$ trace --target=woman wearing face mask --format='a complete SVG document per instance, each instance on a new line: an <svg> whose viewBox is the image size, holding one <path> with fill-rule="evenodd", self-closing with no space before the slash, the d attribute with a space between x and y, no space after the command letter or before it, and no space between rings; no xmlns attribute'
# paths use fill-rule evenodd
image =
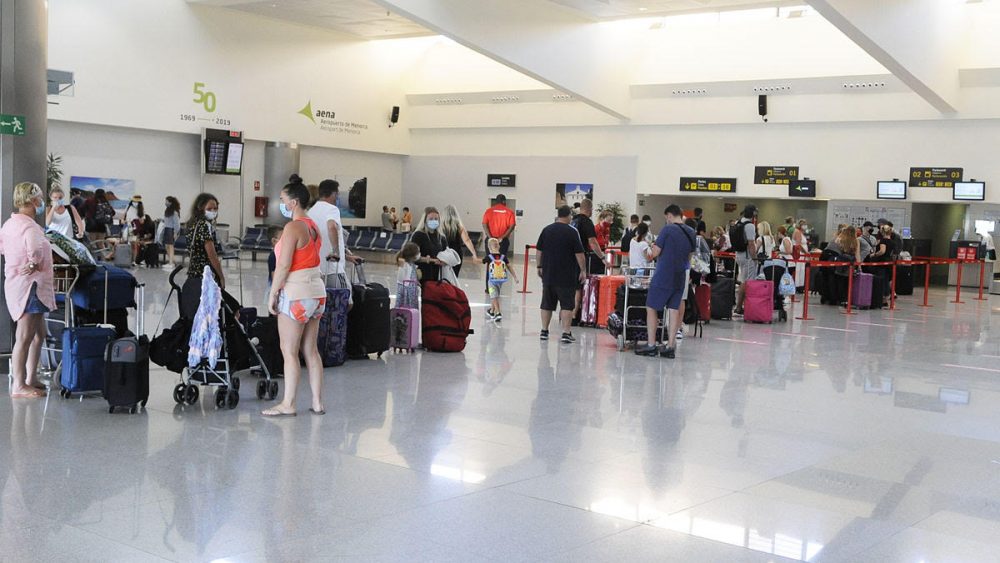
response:
<svg viewBox="0 0 1000 563"><path fill-rule="evenodd" d="M200 301L202 277L206 266L209 266L211 272L222 290L222 297L228 307L235 312L240 308L239 302L225 291L226 283L224 272L216 248L213 222L217 219L219 206L217 198L209 193L200 193L193 202L186 227L189 241L189 254L188 277L182 289L182 309L187 317L193 318Z"/></svg>
<svg viewBox="0 0 1000 563"><path fill-rule="evenodd" d="M45 223L48 229L58 233L67 238L83 238L85 231L84 222L75 208L67 204L63 190L55 186L50 193L51 206L47 209Z"/></svg>
<svg viewBox="0 0 1000 563"><path fill-rule="evenodd" d="M447 240L441 232L440 227L440 215L437 209L433 207L427 207L424 212L424 216L419 222L413 235L411 241L420 247L420 257L417 261L417 265L421 272L421 281L438 281L440 277L440 268L444 263L436 257L439 253L448 248Z"/></svg>
<svg viewBox="0 0 1000 563"><path fill-rule="evenodd" d="M174 245L176 238L180 233L180 213L181 209L179 201L174 196L167 196L165 200L165 210L162 224L163 226L162 243L167 251L167 260L164 268L172 269L174 266Z"/></svg>
<svg viewBox="0 0 1000 563"><path fill-rule="evenodd" d="M37 184L25 182L14 187L13 203L17 211L0 227L0 252L5 258L5 273L4 292L8 309L12 319L17 323L11 361L12 373L11 397L15 399L27 399L45 397L44 387L36 377L41 348L46 334L44 314L56 309L54 290L52 251L42 229L36 222L36 217L43 214L45 206L43 192Z"/></svg>
<svg viewBox="0 0 1000 563"><path fill-rule="evenodd" d="M301 183L289 183L281 191L279 208L282 215L291 220L284 227L279 241L275 249L276 265L268 302L269 312L277 317L281 349L284 361L285 393L280 403L261 412L266 417L296 416L296 394L301 372L300 355L305 358L312 395L310 412L315 415L325 414L322 398L323 367L317 344L320 320L325 310L326 288L320 268L321 235L316 223L307 215L306 208L310 201L309 190Z"/></svg>

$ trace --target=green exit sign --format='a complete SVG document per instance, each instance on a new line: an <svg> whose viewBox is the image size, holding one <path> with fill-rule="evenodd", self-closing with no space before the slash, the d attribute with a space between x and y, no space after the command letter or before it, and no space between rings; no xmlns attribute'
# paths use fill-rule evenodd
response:
<svg viewBox="0 0 1000 563"><path fill-rule="evenodd" d="M23 136L25 133L25 120L24 116L0 114L0 135L8 135Z"/></svg>

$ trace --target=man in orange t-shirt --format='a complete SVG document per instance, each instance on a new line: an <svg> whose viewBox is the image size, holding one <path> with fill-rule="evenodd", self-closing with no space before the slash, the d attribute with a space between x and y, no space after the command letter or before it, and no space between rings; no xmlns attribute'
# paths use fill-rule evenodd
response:
<svg viewBox="0 0 1000 563"><path fill-rule="evenodd" d="M485 211L482 221L484 248L489 238L496 238L500 240L500 254L510 258L510 237L516 226L515 212L506 206L506 197L501 194L496 196L494 205Z"/></svg>

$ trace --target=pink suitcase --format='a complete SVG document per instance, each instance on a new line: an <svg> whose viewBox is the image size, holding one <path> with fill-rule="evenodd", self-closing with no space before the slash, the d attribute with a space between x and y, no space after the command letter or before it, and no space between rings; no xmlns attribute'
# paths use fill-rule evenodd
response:
<svg viewBox="0 0 1000 563"><path fill-rule="evenodd" d="M852 283L852 293L851 302L853 307L864 309L870 309L872 306L873 284L873 274L867 273L860 273L855 276Z"/></svg>
<svg viewBox="0 0 1000 563"><path fill-rule="evenodd" d="M774 282L767 280L748 280L744 303L744 321L755 323L773 323L774 301Z"/></svg>
<svg viewBox="0 0 1000 563"><path fill-rule="evenodd" d="M399 307L391 309L390 314L390 348L397 352L404 351L411 352L419 346L420 328L419 323L420 319L418 310L410 308Z"/></svg>

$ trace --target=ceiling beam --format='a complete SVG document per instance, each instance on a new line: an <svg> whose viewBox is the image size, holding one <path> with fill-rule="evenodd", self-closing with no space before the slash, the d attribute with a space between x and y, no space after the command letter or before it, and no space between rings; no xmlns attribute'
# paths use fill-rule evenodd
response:
<svg viewBox="0 0 1000 563"><path fill-rule="evenodd" d="M964 0L807 0L814 9L926 101L943 114L956 114L960 86L959 69L965 34Z"/></svg>
<svg viewBox="0 0 1000 563"><path fill-rule="evenodd" d="M375 0L378 4L460 44L567 94L622 121L629 120L631 71L638 48L636 34L622 33L619 28L589 21L552 4L534 0Z"/></svg>

